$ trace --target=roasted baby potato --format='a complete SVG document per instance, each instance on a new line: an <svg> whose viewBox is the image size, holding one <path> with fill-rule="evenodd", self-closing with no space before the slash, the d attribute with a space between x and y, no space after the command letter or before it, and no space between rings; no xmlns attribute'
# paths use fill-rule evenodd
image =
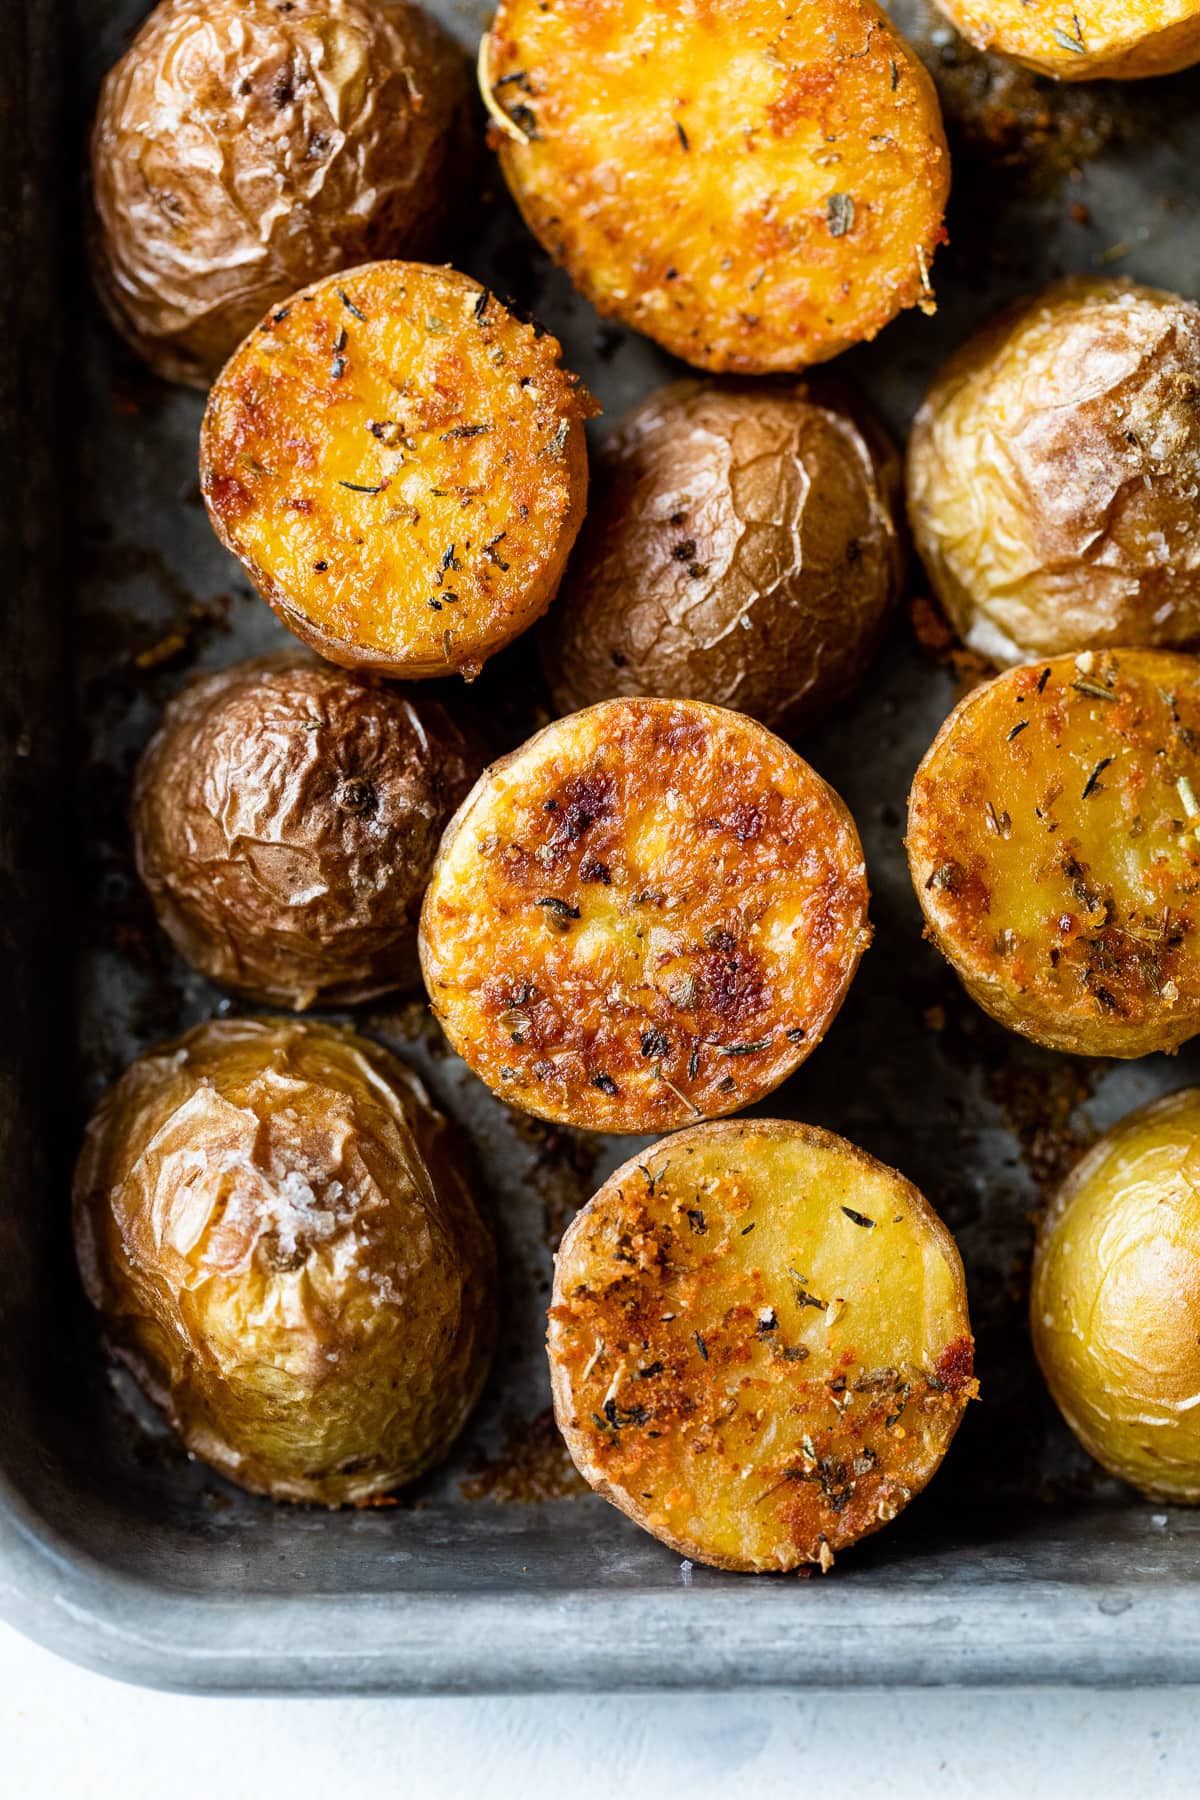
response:
<svg viewBox="0 0 1200 1800"><path fill-rule="evenodd" d="M799 756L748 717L694 702L628 699L607 702L553 723L485 773L445 833L422 911L420 956L432 1007L456 1051L501 1098L543 1118L604 1132L648 1132L738 1110L774 1090L819 1044L843 999L868 940L866 875L858 835L845 805Z"/></svg>
<svg viewBox="0 0 1200 1800"><path fill-rule="evenodd" d="M668 387L641 404L622 422L593 463L589 511L558 600L542 627L543 658L557 708L565 712L624 693L706 700L741 710L782 731L802 730L842 698L862 674L903 575L903 555L896 522L900 491L899 460L881 430L837 395L806 387L725 386L689 380Z"/></svg>
<svg viewBox="0 0 1200 1800"><path fill-rule="evenodd" d="M908 504L914 536L936 594L967 645L1002 664L1065 651L1132 644L1176 647L1200 639L1200 306L1168 293L1114 279L1063 281L984 326L944 367L916 417L907 456Z"/></svg>
<svg viewBox="0 0 1200 1800"><path fill-rule="evenodd" d="M1200 1423L1194 1399L1200 1387L1200 1090L1193 1088L1163 1097L1123 1118L1077 1165L1054 1198L1040 1229L1033 1269L1031 1324L1036 1353L1053 1398L1084 1447L1111 1472L1157 1500L1200 1502Z"/></svg>
<svg viewBox="0 0 1200 1800"><path fill-rule="evenodd" d="M1007 672L971 693L951 714L917 772L910 797L907 847L913 881L931 935L979 1005L1008 1027L1052 1049L1123 1059L1176 1048L1200 1030L1200 798L1200 660L1179 654L1133 650L1057 658Z"/></svg>
<svg viewBox="0 0 1200 1800"><path fill-rule="evenodd" d="M940 8L977 48L1009 56L1038 72L1067 82L1105 78L1129 79L1169 74L1200 60L1200 3L1196 0L1085 0L1072 11L1058 0L936 0Z"/></svg>
<svg viewBox="0 0 1200 1800"><path fill-rule="evenodd" d="M484 1379L495 1329L494 1251L447 1127L420 1085L393 1056L347 1031L291 1020L231 1020L206 1024L134 1062L97 1109L88 1128L73 1187L75 1235L82 1280L119 1356L171 1418L190 1451L247 1488L277 1499L360 1504L416 1477L444 1455L473 1405Z"/></svg>
<svg viewBox="0 0 1200 1800"><path fill-rule="evenodd" d="M101 296L116 326L160 376L204 387L269 306L327 273L382 256L424 254L433 249L462 189L467 164L469 72L457 47L421 7L397 0L161 0L103 84L92 137L93 255Z"/></svg>
<svg viewBox="0 0 1200 1800"><path fill-rule="evenodd" d="M557 340L519 321L476 282L448 268L385 261L319 282L270 314L233 355L210 394L201 436L201 486L215 531L292 633L335 664L409 678L476 674L486 658L519 634L543 612L554 594L585 509L588 465L582 420L596 409L584 388L562 368Z"/></svg>
<svg viewBox="0 0 1200 1800"><path fill-rule="evenodd" d="M531 230L601 313L618 317L688 362L709 370L755 374L802 369L874 335L905 307L933 308L928 268L941 241L950 166L936 93L927 72L873 0L823 0L823 4L784 8L775 0L678 0L671 7L627 0L502 0L480 55L480 84L496 125L492 135L509 186Z"/></svg>
<svg viewBox="0 0 1200 1800"><path fill-rule="evenodd" d="M835 1554L894 1518L936 1472L976 1386L963 1269L953 1238L924 1199L906 1179L830 1132L799 1124L758 1119L695 1127L670 1138L615 1172L569 1227L558 1253L548 1341L556 1419L581 1474L607 1499L682 1556L736 1571L788 1570L806 1562L830 1567Z"/></svg>
<svg viewBox="0 0 1200 1800"><path fill-rule="evenodd" d="M407 697L372 676L347 674L296 651L242 664L192 683L171 703L142 760L135 783L133 814L136 861L163 927L186 958L211 980L262 1002L292 1007L351 1004L420 980L417 946L418 913L442 831L486 760L472 732L461 730L443 706L423 696Z"/></svg>

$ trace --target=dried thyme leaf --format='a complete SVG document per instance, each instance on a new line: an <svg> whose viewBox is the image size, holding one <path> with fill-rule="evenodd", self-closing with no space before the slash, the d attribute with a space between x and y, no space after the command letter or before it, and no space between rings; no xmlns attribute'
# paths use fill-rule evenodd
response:
<svg viewBox="0 0 1200 1800"><path fill-rule="evenodd" d="M841 237L850 233L855 221L856 211L853 197L846 193L831 193L826 200L826 217L830 234L835 237Z"/></svg>

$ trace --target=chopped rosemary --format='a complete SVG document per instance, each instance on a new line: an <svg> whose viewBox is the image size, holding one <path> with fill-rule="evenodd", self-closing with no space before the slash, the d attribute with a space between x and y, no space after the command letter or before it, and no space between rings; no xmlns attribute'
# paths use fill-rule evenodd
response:
<svg viewBox="0 0 1200 1800"><path fill-rule="evenodd" d="M1081 677L1070 684L1072 689L1091 698L1102 700L1110 703L1115 702L1116 697L1110 689L1096 682Z"/></svg>
<svg viewBox="0 0 1200 1800"><path fill-rule="evenodd" d="M698 1207L686 1209L686 1215L692 1232L696 1235L704 1235L707 1231L707 1225L703 1211Z"/></svg>
<svg viewBox="0 0 1200 1800"><path fill-rule="evenodd" d="M1030 722L1028 718L1020 720L1007 734L1007 741L1011 742L1027 728Z"/></svg>
<svg viewBox="0 0 1200 1800"><path fill-rule="evenodd" d="M811 1307L824 1313L828 1310L828 1303L809 1292L804 1285L806 1278L797 1272L792 1266L788 1264L787 1271L793 1282L794 1299L800 1308Z"/></svg>
<svg viewBox="0 0 1200 1800"><path fill-rule="evenodd" d="M770 1037L755 1041L730 1045L717 1044L713 1046L719 1055L735 1057L759 1053L769 1048L771 1043Z"/></svg>
<svg viewBox="0 0 1200 1800"><path fill-rule="evenodd" d="M1080 55L1086 53L1086 47L1082 37L1082 31L1079 19L1077 14L1073 14L1072 19L1076 34L1073 36L1061 27L1054 27L1052 34L1055 41L1058 46L1074 54Z"/></svg>
<svg viewBox="0 0 1200 1800"><path fill-rule="evenodd" d="M1102 790L1099 778L1103 772L1113 761L1115 757L1111 755L1101 759L1093 769L1086 782L1081 796L1084 800L1094 793Z"/></svg>
<svg viewBox="0 0 1200 1800"><path fill-rule="evenodd" d="M456 425L443 434L441 438L442 442L458 439L469 439L489 433L493 428L490 423L480 423L478 424L466 424Z"/></svg>
<svg viewBox="0 0 1200 1800"><path fill-rule="evenodd" d="M340 286L336 291L339 299L345 308L350 312L352 316L361 321L365 321L365 316L348 296Z"/></svg>
<svg viewBox="0 0 1200 1800"><path fill-rule="evenodd" d="M683 125L679 120L675 120L675 128L681 147L686 154L690 149L690 142L686 131Z"/></svg>
<svg viewBox="0 0 1200 1800"><path fill-rule="evenodd" d="M1045 667L1042 672L1036 685L1036 691L1039 695L1043 693L1051 673L1050 667Z"/></svg>
<svg viewBox="0 0 1200 1800"><path fill-rule="evenodd" d="M870 1229L874 1228L876 1222L867 1216L843 1204L841 1210L849 1220L857 1226Z"/></svg>
<svg viewBox="0 0 1200 1800"><path fill-rule="evenodd" d="M363 485L341 479L338 484L347 489L354 492L371 495L378 494L384 491L389 484L386 479L375 485Z"/></svg>
<svg viewBox="0 0 1200 1800"><path fill-rule="evenodd" d="M700 1333L696 1332L693 1336L703 1361L708 1362L708 1350L704 1339Z"/></svg>

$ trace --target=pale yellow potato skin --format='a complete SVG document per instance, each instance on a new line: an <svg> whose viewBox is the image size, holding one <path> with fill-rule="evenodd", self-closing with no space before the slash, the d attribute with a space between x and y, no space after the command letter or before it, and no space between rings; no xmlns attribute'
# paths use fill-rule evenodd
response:
<svg viewBox="0 0 1200 1800"><path fill-rule="evenodd" d="M1168 647L1193 644L1200 635L1200 309L1177 295L1119 280L1077 278L1059 283L1001 314L969 339L941 370L915 418L907 455L908 508L914 539L938 600L967 645L1000 665L1071 650L1133 644Z"/></svg>
<svg viewBox="0 0 1200 1800"><path fill-rule="evenodd" d="M681 1555L726 1569L759 1572L831 1564L835 1554L890 1521L935 1474L976 1385L963 1269L951 1234L912 1184L839 1136L797 1122L754 1119L696 1126L662 1141L617 1170L570 1225L557 1256L547 1341L556 1419L576 1466L597 1492Z"/></svg>
<svg viewBox="0 0 1200 1800"><path fill-rule="evenodd" d="M913 884L931 936L975 1000L999 1022L1047 1047L1083 1055L1128 1058L1176 1049L1200 1030L1200 955L1196 935L1200 878L1200 659L1176 653L1124 650L1054 658L1006 672L970 693L950 715L914 777L909 803L907 847Z"/></svg>
<svg viewBox="0 0 1200 1800"><path fill-rule="evenodd" d="M103 83L91 140L92 247L98 290L113 322L159 376L204 388L267 307L324 274L382 256L422 256L435 249L469 167L468 72L459 48L420 6L399 0L161 0Z"/></svg>
<svg viewBox="0 0 1200 1800"><path fill-rule="evenodd" d="M337 1505L369 1502L421 1474L445 1454L479 1395L490 1357L496 1320L495 1251L450 1130L415 1077L388 1052L346 1030L292 1020L233 1019L209 1023L135 1061L95 1109L76 1169L73 1199L75 1243L83 1283L115 1351L170 1418L190 1451L244 1487L280 1499Z"/></svg>
<svg viewBox="0 0 1200 1800"><path fill-rule="evenodd" d="M1064 81L1147 78L1173 73L1200 60L1200 3L1196 0L1078 0L956 0L937 0L939 7L978 49L1013 58L1037 72Z"/></svg>
<svg viewBox="0 0 1200 1800"><path fill-rule="evenodd" d="M1200 1089L1190 1088L1164 1097L1126 1116L1101 1139L1066 1178L1040 1227L1033 1267L1030 1314L1034 1346L1051 1394L1080 1442L1106 1469L1153 1499L1193 1504L1200 1500Z"/></svg>
<svg viewBox="0 0 1200 1800"><path fill-rule="evenodd" d="M481 85L496 118L491 140L527 225L597 309L648 335L673 354L709 371L757 374L798 370L878 333L904 307L934 308L929 269L943 234L950 165L936 91L921 62L873 0L821 0L821 4L787 8L772 0L553 0L502 0L480 58Z"/></svg>

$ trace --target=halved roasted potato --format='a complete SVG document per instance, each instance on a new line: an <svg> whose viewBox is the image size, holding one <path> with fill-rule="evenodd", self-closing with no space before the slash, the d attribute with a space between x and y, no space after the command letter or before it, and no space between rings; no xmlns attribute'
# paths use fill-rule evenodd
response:
<svg viewBox="0 0 1200 1800"><path fill-rule="evenodd" d="M135 1061L99 1105L88 1127L73 1186L75 1238L82 1280L117 1353L174 1423L189 1450L243 1486L276 1498L336 1505L365 1502L419 1475L445 1454L478 1396L491 1354L496 1314L494 1249L452 1134L418 1081L387 1051L349 1032L299 1021L249 1019L208 1023Z"/></svg>
<svg viewBox="0 0 1200 1800"><path fill-rule="evenodd" d="M1158 1099L1120 1120L1073 1169L1051 1204L1040 1229L1033 1267L1031 1322L1034 1345L1052 1395L1083 1446L1111 1472L1154 1498L1173 1502L1200 1503L1200 1415L1195 1404L1200 1385L1200 1090L1192 1088Z"/></svg>
<svg viewBox="0 0 1200 1800"><path fill-rule="evenodd" d="M846 807L820 777L783 742L743 715L693 702L627 698L604 703L553 723L484 774L446 832L422 910L420 958L433 1009L457 1052L500 1097L544 1118L603 1131L646 1132L738 1110L770 1092L814 1050L841 1005L869 937L866 875L858 835Z"/></svg>
<svg viewBox="0 0 1200 1800"><path fill-rule="evenodd" d="M421 256L433 250L462 190L469 165L469 70L456 44L418 4L394 0L160 0L103 84L92 136L93 255L100 294L115 324L160 376L204 387L267 308L310 280L382 256Z"/></svg>
<svg viewBox="0 0 1200 1800"><path fill-rule="evenodd" d="M1128 650L1057 658L1007 672L971 693L951 714L917 772L910 797L907 845L912 877L931 935L979 1004L1008 1027L1052 1048L1095 1056L1134 1057L1175 1048L1200 1030L1200 797L1200 659L1163 652Z"/></svg>
<svg viewBox="0 0 1200 1800"><path fill-rule="evenodd" d="M241 664L192 683L171 703L138 768L132 806L137 865L162 925L183 955L208 978L254 999L301 1010L313 1004L347 1005L420 980L417 946L418 913L442 831L486 760L480 742L438 703L419 691L410 696L370 675L346 673L296 650Z"/></svg>
<svg viewBox="0 0 1200 1800"><path fill-rule="evenodd" d="M1010 56L1038 72L1065 81L1151 77L1171 73L1200 60L1200 0L1089 0L1073 9L1059 0L936 0L941 9L979 49Z"/></svg>
<svg viewBox="0 0 1200 1800"><path fill-rule="evenodd" d="M910 1182L830 1132L799 1124L756 1119L693 1128L671 1137L615 1172L569 1227L558 1253L548 1339L556 1418L579 1470L598 1492L681 1555L728 1569L762 1571L832 1563L834 1554L891 1520L936 1472L976 1385L963 1270L952 1236Z"/></svg>
<svg viewBox="0 0 1200 1800"><path fill-rule="evenodd" d="M558 599L541 628L543 660L558 709L566 712L621 693L693 698L733 707L789 734L807 727L849 693L870 660L903 576L899 458L866 410L828 384L757 385L686 381L654 393L622 421L593 462L589 512Z"/></svg>
<svg viewBox="0 0 1200 1800"><path fill-rule="evenodd" d="M689 0L667 7L634 0L502 0L480 56L480 77L506 179L530 228L600 312L618 317L691 363L713 371L786 372L819 362L876 333L905 306L933 307L929 268L943 234L950 165L935 88L922 65L873 0L825 0L819 5L781 7L776 0Z"/></svg>
<svg viewBox="0 0 1200 1800"><path fill-rule="evenodd" d="M585 389L561 365L558 341L515 318L481 285L451 269L385 261L318 282L271 313L232 356L210 394L201 437L201 487L215 531L293 634L335 663L410 678L476 674L486 659L537 619L553 596L586 506L587 464L583 420L596 409Z"/></svg>
<svg viewBox="0 0 1200 1800"><path fill-rule="evenodd" d="M913 534L936 594L967 646L1002 664L1069 651L1123 646L1179 647L1200 639L1200 306L1169 292L1107 278L1066 280L1004 312L972 336L940 371L915 419L907 456L908 505Z"/></svg>

